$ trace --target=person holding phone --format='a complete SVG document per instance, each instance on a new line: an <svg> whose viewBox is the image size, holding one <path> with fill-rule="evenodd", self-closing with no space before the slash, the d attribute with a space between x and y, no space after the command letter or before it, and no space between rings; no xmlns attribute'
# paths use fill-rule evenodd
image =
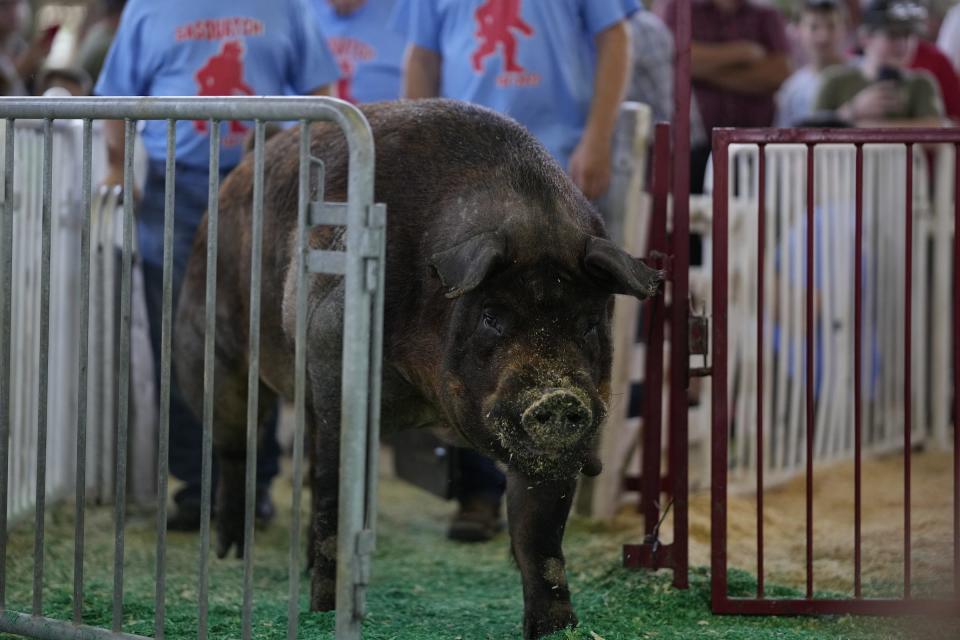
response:
<svg viewBox="0 0 960 640"><path fill-rule="evenodd" d="M834 67L827 70L815 103L815 113L834 113L839 120L858 127L883 126L910 127L936 127L945 125L943 103L936 82L928 72L907 69L916 49L919 33L926 21L925 9L911 0L873 0L864 12L858 37L863 50L863 56L859 63Z"/></svg>

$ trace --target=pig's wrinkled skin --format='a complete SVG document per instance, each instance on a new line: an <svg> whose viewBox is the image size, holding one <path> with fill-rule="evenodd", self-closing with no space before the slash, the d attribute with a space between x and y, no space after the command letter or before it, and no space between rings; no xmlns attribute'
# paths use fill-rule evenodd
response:
<svg viewBox="0 0 960 640"><path fill-rule="evenodd" d="M600 471L591 448L605 414L611 363L610 319L614 292L645 298L656 293L663 276L607 241L601 219L547 152L517 124L485 109L438 100L364 106L376 144L375 199L388 207L383 396L384 429L436 427L508 465L508 517L512 551L523 578L525 638L535 638L577 622L570 603L561 543L578 473ZM218 555L242 549L252 177L251 155L224 182L220 196L214 442L221 468L217 500ZM306 404L311 460L312 516L310 535L311 609L328 611L334 607L338 485L343 282L339 276L312 275L309 280ZM272 137L266 147L260 408L266 414L278 395L292 399L298 154L297 129ZM202 405L203 337L206 225L198 233L179 302L175 332L176 364L181 388L199 415ZM327 200L346 199L346 140L334 124L313 125L313 153L325 161ZM314 248L343 249L343 228L317 227L310 238Z"/></svg>

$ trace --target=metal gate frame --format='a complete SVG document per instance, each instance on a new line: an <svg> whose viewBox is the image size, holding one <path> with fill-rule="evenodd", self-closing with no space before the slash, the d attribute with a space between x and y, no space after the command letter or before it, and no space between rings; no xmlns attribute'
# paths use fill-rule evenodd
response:
<svg viewBox="0 0 960 640"><path fill-rule="evenodd" d="M300 513L305 415L306 285L310 273L345 275L341 440L341 474L339 503L336 638L360 638L375 535L385 253L386 208L373 202L374 156L372 132L363 114L354 106L333 98L274 97L230 98L109 98L5 98L0 101L0 116L12 133L16 119L42 119L44 131L39 398L48 394L52 185L52 124L55 119L83 119L80 343L73 622L44 618L42 602L47 402L39 402L33 600L30 614L6 610L7 472L9 467L12 239L12 223L17 208L14 197L14 135L6 135L4 154L4 196L0 229L0 398L0 630L35 638L143 638L123 631L123 573L128 434L130 408L131 264L134 212L133 198L124 198L116 490L112 631L83 625L83 563L87 421L87 374L89 313L92 122L101 118L125 121L125 193L133 193L133 142L137 120L167 120L167 165L165 202L161 371L155 638L164 638L166 515L171 361L173 194L175 183L175 126L177 120L208 120L210 140L204 382L202 499L198 639L207 638L208 570L210 538L214 331L218 232L220 123L232 120L255 120L255 172L253 198L249 377L244 558L243 638L251 638L255 470L256 458L265 122L296 121L300 122L295 380L295 420L293 502L290 547L288 638L296 638L299 611ZM332 121L344 131L349 149L348 203L323 202L323 165L311 155L309 122ZM347 226L347 252L311 251L307 244L308 223ZM311 199L310 182L319 177L319 197Z"/></svg>
<svg viewBox="0 0 960 640"><path fill-rule="evenodd" d="M953 523L955 600L911 598L910 468L911 454L911 290L913 213L913 162L906 161L904 233L905 237L905 288L904 429L904 586L902 598L871 599L863 597L861 579L861 461L862 455L861 392L862 283L863 144L904 144L908 160L915 144L952 144L960 160L960 132L954 129L714 129L713 136L714 165L713 302L712 458L711 591L714 614L911 614L933 612L960 614L960 428L954 427L953 458ZM813 313L814 253L814 147L821 143L853 144L856 154L855 308L854 403L855 471L854 502L854 598L843 599L814 597L812 491L814 452L814 366L805 366L806 444L806 592L804 598L774 599L765 596L763 561L763 422L757 427L757 592L755 598L730 598L727 581L727 548L728 386L727 382L728 206L730 189L729 152L730 144L758 144L758 178L759 270L764 264L765 144L797 143L807 147L805 270L806 295L805 312L805 362L813 363ZM954 370L960 368L960 295L954 294L953 340ZM960 233L954 233L954 283L960 275ZM960 417L960 386L954 379L953 414ZM762 349L764 328L763 313L757 313L757 346ZM955 226L960 230L960 197L955 197ZM758 308L763 308L763 286L757 288ZM960 162L956 162L956 184L960 186ZM758 420L763 420L762 404L757 410ZM757 394L758 404L763 402L762 389ZM757 381L762 386L762 368Z"/></svg>

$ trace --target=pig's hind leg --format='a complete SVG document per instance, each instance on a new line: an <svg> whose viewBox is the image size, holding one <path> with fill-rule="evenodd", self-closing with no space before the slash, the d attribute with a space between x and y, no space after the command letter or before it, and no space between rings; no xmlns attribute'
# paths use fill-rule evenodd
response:
<svg viewBox="0 0 960 640"><path fill-rule="evenodd" d="M308 564L311 574L310 611L329 611L335 608L339 492L342 359L343 328L342 311L343 292L342 284L334 289L312 316L308 329L309 334L307 360L307 417L310 422L308 429L312 437L308 439L310 457L311 509L310 531L308 537Z"/></svg>

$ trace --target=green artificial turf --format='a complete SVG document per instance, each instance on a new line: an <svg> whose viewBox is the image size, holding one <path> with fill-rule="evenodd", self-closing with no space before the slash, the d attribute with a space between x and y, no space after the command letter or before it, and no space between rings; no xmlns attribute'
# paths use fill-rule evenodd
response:
<svg viewBox="0 0 960 640"><path fill-rule="evenodd" d="M380 529L364 637L379 640L499 639L520 637L522 609L520 579L509 555L506 534L487 544L465 545L448 542L443 535L452 506L392 481L382 486ZM671 589L669 575L626 571L620 567L620 544L637 538L637 532L574 519L566 537L569 579L581 627L551 635L552 640L620 640L638 638L708 638L849 639L910 638L911 623L848 617L804 618L757 618L712 616L709 610L709 579L705 569L693 569L689 591ZM257 532L255 557L254 638L285 639L287 618L288 509L283 509L277 523L267 531ZM126 533L124 631L152 636L154 611L156 526L152 514L131 514ZM88 510L86 532L84 622L110 628L114 540L111 507L100 507ZM165 634L169 638L195 638L197 621L197 572L199 536L187 534L169 535ZM48 515L46 532L44 610L47 616L68 620L72 614L73 554L73 507L64 504ZM210 556L210 639L232 640L240 637L240 604L242 600L242 564L236 559L220 560ZM32 570L33 528L26 522L11 532L7 560L7 600L9 610L30 611ZM331 638L333 614L300 614L300 638ZM748 595L755 583L748 574L731 572L731 594ZM943 629L944 638L960 638L960 624ZM306 610L308 579L301 579L301 610ZM776 595L798 595L795 591L767 587Z"/></svg>

